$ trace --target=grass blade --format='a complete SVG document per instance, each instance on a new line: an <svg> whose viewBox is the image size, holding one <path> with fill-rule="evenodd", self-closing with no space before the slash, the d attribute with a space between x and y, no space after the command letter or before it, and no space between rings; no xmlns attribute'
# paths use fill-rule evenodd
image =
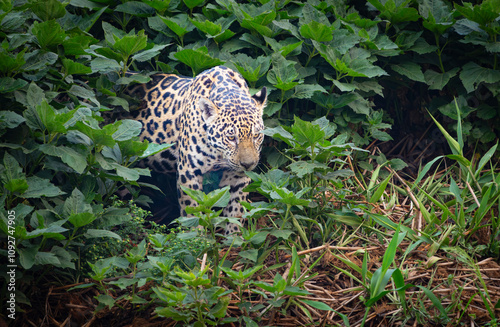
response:
<svg viewBox="0 0 500 327"><path fill-rule="evenodd" d="M331 308L326 304L325 303L311 300L302 300L300 301L316 309L321 310L328 311L332 311L339 315L342 319L345 327L350 327L350 325L349 320L347 316Z"/></svg>
<svg viewBox="0 0 500 327"><path fill-rule="evenodd" d="M432 119L445 137L451 149L453 154L462 155L462 149L460 145L446 130L429 112L429 114ZM459 121L460 123L460 118Z"/></svg>
<svg viewBox="0 0 500 327"><path fill-rule="evenodd" d="M426 287L419 285L415 285L419 288L420 288L431 301L435 307L439 310L440 314L440 318L446 323L449 319L446 311L439 300L433 293L433 292L426 288Z"/></svg>
<svg viewBox="0 0 500 327"><path fill-rule="evenodd" d="M378 201L382 196L387 187L388 182L389 182L392 177L392 174L391 174L378 186L376 190L370 198L369 201L370 203L374 203Z"/></svg>
<svg viewBox="0 0 500 327"><path fill-rule="evenodd" d="M392 263L394 259L399 243L403 240L406 234L404 231L402 237L400 237L400 225L398 225L392 239L389 244L385 253L383 257L382 266L382 271L386 271Z"/></svg>
<svg viewBox="0 0 500 327"><path fill-rule="evenodd" d="M439 156L434 159L426 164L422 170L418 175L416 179L413 184L413 187L410 189L413 190L418 184L419 186L420 182L430 169L433 164L438 160L443 158L445 156Z"/></svg>
<svg viewBox="0 0 500 327"><path fill-rule="evenodd" d="M498 141L494 146L487 151L480 160L474 175L475 175L476 179L478 178L481 171L488 161L490 161L490 160L495 153L498 145Z"/></svg>

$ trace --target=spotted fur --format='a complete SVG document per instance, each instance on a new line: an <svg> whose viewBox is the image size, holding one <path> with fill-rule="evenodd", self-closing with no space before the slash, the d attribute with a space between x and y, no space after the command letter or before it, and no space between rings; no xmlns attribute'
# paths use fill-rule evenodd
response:
<svg viewBox="0 0 500 327"><path fill-rule="evenodd" d="M241 217L244 209L238 201L247 200L247 194L241 190L250 182L244 171L252 171L258 163L262 141L264 136L261 132L264 128L262 116L267 97L266 87L251 97L247 84L241 75L223 66L219 66L203 72L194 78L180 77L176 75L164 74L153 75L150 83L133 86L127 92L142 99L142 109L130 112L131 117L143 123L141 138L156 143L176 143L171 148L143 161L143 165L159 172L176 172L178 197L182 215L186 215L185 208L196 204L181 190L180 185L195 190L202 189L203 174L215 170L224 170L219 187L230 186L230 200L228 206L223 210L223 215L229 217ZM237 230L237 226L231 225L226 228L226 233L231 233Z"/></svg>

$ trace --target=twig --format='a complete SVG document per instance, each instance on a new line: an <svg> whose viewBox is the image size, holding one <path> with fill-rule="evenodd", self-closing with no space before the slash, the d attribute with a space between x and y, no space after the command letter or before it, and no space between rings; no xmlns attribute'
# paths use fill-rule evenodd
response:
<svg viewBox="0 0 500 327"><path fill-rule="evenodd" d="M359 180L356 175L355 173L353 176L355 180L356 180L358 184L362 189L364 191L366 190L363 185ZM347 156L347 160L352 171L355 172L352 162L349 156Z"/></svg>
<svg viewBox="0 0 500 327"><path fill-rule="evenodd" d="M377 246L375 247L371 247L367 248L363 247L353 247L335 246L324 244L324 245L317 247L297 252L297 255L302 255L320 251L324 249L328 249L333 250L331 249L351 251L365 250L369 251L381 248ZM284 259L288 259L293 255L286 255L285 254Z"/></svg>
<svg viewBox="0 0 500 327"><path fill-rule="evenodd" d="M201 264L200 271L203 271L205 267L207 258L207 253L204 253Z"/></svg>
<svg viewBox="0 0 500 327"><path fill-rule="evenodd" d="M472 188L468 182L469 181L465 181L466 184L474 199L478 207L480 206L480 203L477 198L475 194L475 193Z"/></svg>

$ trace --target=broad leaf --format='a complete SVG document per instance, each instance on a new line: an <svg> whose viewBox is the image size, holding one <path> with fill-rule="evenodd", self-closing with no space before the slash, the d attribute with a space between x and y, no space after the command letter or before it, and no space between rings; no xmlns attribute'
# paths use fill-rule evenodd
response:
<svg viewBox="0 0 500 327"><path fill-rule="evenodd" d="M469 93L473 91L477 88L479 84L483 82L488 83L495 83L500 81L500 71L482 67L477 64L473 62L470 62L464 65L460 74L460 78L464 86Z"/></svg>
<svg viewBox="0 0 500 327"><path fill-rule="evenodd" d="M189 66L193 71L193 75L197 75L199 73L204 70L218 65L222 65L224 62L219 59L215 58L208 54L208 49L205 47L201 47L195 50L191 49L184 49L179 51L174 54L174 57L178 60Z"/></svg>
<svg viewBox="0 0 500 327"><path fill-rule="evenodd" d="M50 197L54 197L65 194L64 192L53 184L47 179L45 179L35 176L31 176L27 178L28 189L23 195L24 198L31 198Z"/></svg>
<svg viewBox="0 0 500 327"><path fill-rule="evenodd" d="M423 73L422 72L420 65L417 64L413 62L402 62L404 63L390 65L392 66L390 67L395 71L407 77L412 80L420 82L425 83L425 78Z"/></svg>
<svg viewBox="0 0 500 327"><path fill-rule="evenodd" d="M299 78L299 75L295 68L294 69L295 64L293 61L289 61L284 58L281 54L273 55L272 64L273 68L268 72L267 76L267 80L277 88L286 91L291 89L300 83L295 81Z"/></svg>

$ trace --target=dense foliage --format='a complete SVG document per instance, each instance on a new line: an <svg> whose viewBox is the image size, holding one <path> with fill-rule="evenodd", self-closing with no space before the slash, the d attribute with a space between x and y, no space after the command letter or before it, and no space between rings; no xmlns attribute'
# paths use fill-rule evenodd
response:
<svg viewBox="0 0 500 327"><path fill-rule="evenodd" d="M266 296L265 313L295 305L306 313L307 307L328 310L322 303L297 298L308 294L302 287L315 264L302 268L296 252L337 238L338 222L377 233L378 238L388 238L372 226L397 232L380 270L372 275L364 264L359 270L366 293L366 314L380 297L393 272L399 277L395 283L406 311L401 272L388 268L403 237L432 245L433 254L442 247L459 245L483 256L500 256L498 240L499 177L488 161L498 153L494 142L500 133L498 43L500 0L458 3L441 0L300 1L154 0L120 2L113 0L46 0L20 1L4 0L0 2L0 138L0 200L1 258L17 260L17 304L29 303L31 286L53 274L68 282L79 282L82 271L88 271L101 289L99 309L116 303L103 281L111 272L132 273L134 278L115 282L120 289L132 286L132 303L144 304L149 297L161 303L157 314L186 322L218 322L224 318L231 292L216 286L220 271L231 277L232 289ZM264 115L269 143L262 153L269 172L252 174L251 190L262 194L267 202L246 204L250 226L242 229L242 238L227 239L226 246L242 246L238 256L247 269L237 272L219 256L216 228L227 221L211 208L227 199L227 189L208 194L194 192L190 195L201 205L195 217L178 221L184 226L204 225L209 232L183 259L165 250L200 237L197 232L163 235L164 229L143 230L145 241L135 240L135 248L117 246L105 261L86 263L84 253L107 238L122 242L137 217L145 215L132 206L118 206L112 195L119 187L136 188L150 171L133 167L138 160L170 146L138 142L141 124L127 120L104 124L103 114L110 110L133 110L136 103L121 93L127 84L147 82L153 71L193 76L215 65L225 65L241 73L254 91L266 85L271 94ZM360 148L373 140L390 141L409 129L433 124L430 113L457 131L456 141L440 126L453 152L447 159L456 160L455 173L435 180L424 178L438 158L425 167L412 187L392 184L393 173L405 165L400 159L380 163L392 169L372 168L372 176L357 185L367 201L361 205L350 202L353 170L352 155L363 161L369 154ZM427 227L417 233L369 210L371 205L385 199L394 205L398 198L387 192L388 187L407 196L417 193L414 203L422 213ZM292 270L285 278L277 272L273 285L265 282L245 282L261 269L266 259L284 249L293 255ZM465 244L489 216L493 230L488 245ZM250 325L263 308L240 299L241 320ZM487 154L480 162L466 160L464 147L477 145ZM213 270L198 266L193 256L208 252ZM258 217L271 213L274 217L267 229L256 229ZM154 279L158 286L139 296L136 287ZM2 247L14 239L15 256ZM179 262L182 269L198 268L190 272L171 268ZM424 287L425 294L436 304L432 293ZM447 316L440 306L440 320ZM450 219L454 227L443 227ZM148 246L154 255L146 256ZM132 70L140 74L125 75Z"/></svg>

